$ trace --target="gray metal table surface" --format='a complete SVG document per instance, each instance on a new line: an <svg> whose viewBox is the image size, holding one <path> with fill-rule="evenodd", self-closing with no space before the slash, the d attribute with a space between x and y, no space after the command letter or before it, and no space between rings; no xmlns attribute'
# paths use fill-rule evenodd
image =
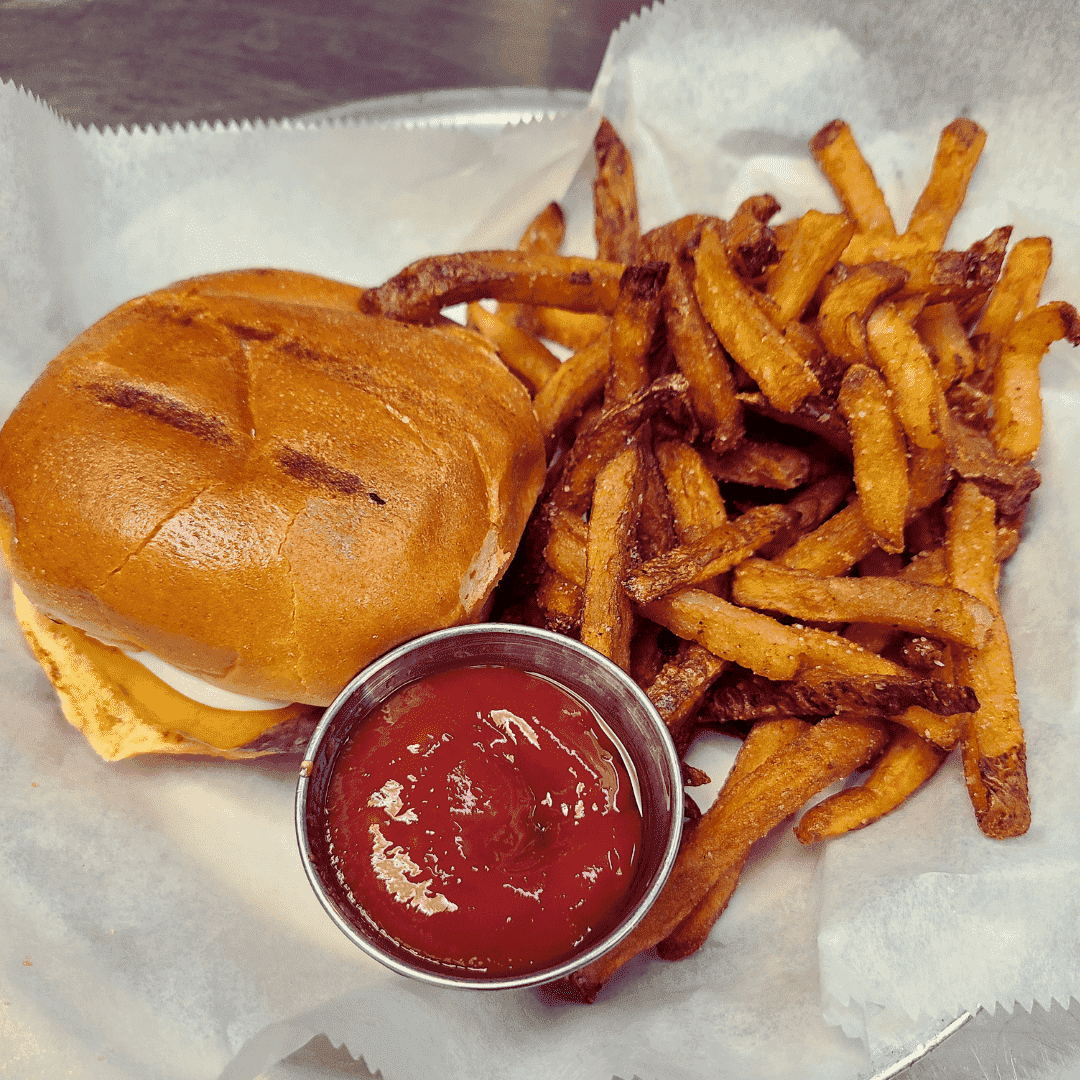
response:
<svg viewBox="0 0 1080 1080"><path fill-rule="evenodd" d="M581 106L597 74L610 34L622 21L647 5L646 0L149 0L0 0L0 79L22 85L72 121L87 127L164 125L215 120L298 117L312 114L430 122L475 114L481 104L489 121ZM941 1044L902 1070L906 1080L1021 1078L1036 1080L1080 1080L1080 1002L1068 1008L980 1012ZM319 1080L372 1077L364 1065L320 1036L263 1075L268 1080Z"/></svg>

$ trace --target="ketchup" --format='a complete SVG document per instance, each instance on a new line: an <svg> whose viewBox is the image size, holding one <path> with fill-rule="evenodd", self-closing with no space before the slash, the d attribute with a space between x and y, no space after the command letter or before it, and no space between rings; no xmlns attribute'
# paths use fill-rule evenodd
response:
<svg viewBox="0 0 1080 1080"><path fill-rule="evenodd" d="M497 976L521 973L554 965L605 934L619 921L641 848L642 822L630 766L596 713L568 690L541 676L508 667L469 667L427 676L399 690L353 729L335 761L327 792L326 810L332 868L361 914L402 947L451 974Z"/></svg>

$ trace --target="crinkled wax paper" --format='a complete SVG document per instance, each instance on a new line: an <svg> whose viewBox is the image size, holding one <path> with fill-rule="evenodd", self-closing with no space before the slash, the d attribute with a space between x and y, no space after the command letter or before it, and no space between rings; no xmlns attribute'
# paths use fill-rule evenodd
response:
<svg viewBox="0 0 1080 1080"><path fill-rule="evenodd" d="M502 1078L864 1078L966 1009L1064 1002L1080 992L1080 905L1069 885L1080 873L1074 777L1080 757L1076 696L1077 512L1070 499L1080 376L1069 348L1056 345L1043 365L1047 425L1027 539L1005 572L1004 593L1027 729L1034 824L1025 838L998 844L979 835L953 763L889 819L820 849L802 849L785 828L763 842L705 948L678 965L644 957L625 968L592 1007L544 1004L535 993L451 993L409 983L360 958L324 917L303 876L291 831L295 762L134 761L105 765L70 731L6 609L0 615L4 708L0 715L0 1075L25 1078L71 1075L93 1079L253 1078L321 1032L391 1080ZM598 115L607 113L633 148L645 226L693 209L729 213L746 194L771 190L787 215L836 205L805 149L810 135L834 116L849 119L901 223L924 183L939 129L957 114L972 115L990 136L949 246L963 246L1001 224L1055 239L1055 263L1043 295L1080 302L1080 152L1069 136L1080 106L1072 77L1079 26L1073 5L968 4L669 0L624 25L611 42L588 112L489 135L456 130L405 131L344 124L312 129L274 124L135 133L74 131L11 85L0 87L0 412L5 415L37 371L74 333L124 299L188 274L242 265L291 266L370 285L424 252L511 243L536 208L565 193L572 249L589 252L588 148ZM734 750L718 735L694 749L695 759L719 781Z"/></svg>

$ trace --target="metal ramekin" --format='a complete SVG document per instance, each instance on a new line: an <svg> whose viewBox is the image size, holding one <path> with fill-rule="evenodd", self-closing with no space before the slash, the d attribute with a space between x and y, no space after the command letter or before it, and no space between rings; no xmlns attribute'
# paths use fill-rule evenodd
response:
<svg viewBox="0 0 1080 1080"><path fill-rule="evenodd" d="M681 770L676 750L663 722L644 692L616 665L597 652L568 637L539 629L511 624L487 623L432 632L394 649L358 674L327 709L308 746L297 787L294 821L305 872L320 902L341 931L359 948L394 971L438 986L474 989L524 988L554 981L595 960L628 934L651 906L669 874L679 846L683 809ZM508 665L552 678L593 706L626 748L638 774L643 816L642 857L621 919L604 937L558 965L515 975L486 978L450 975L405 950L370 926L349 900L329 865L327 831L323 810L334 761L353 726L399 688L426 676L452 668L481 665Z"/></svg>

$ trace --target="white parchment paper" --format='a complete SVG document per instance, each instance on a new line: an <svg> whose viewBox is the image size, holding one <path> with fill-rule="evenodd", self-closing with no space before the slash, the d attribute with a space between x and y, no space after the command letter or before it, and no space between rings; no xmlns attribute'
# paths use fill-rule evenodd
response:
<svg viewBox="0 0 1080 1080"><path fill-rule="evenodd" d="M815 1077L854 1080L895 1057L961 1010L1080 997L1080 905L1069 886L1080 870L1074 778L1080 758L1076 695L1077 513L1072 495L1080 374L1068 347L1056 347L1044 363L1047 426L1028 538L1007 569L1004 592L1028 734L1034 825L1028 837L1000 845L978 835L956 769L949 766L893 817L823 849L802 849L785 828L763 843L705 949L679 965L641 957L589 1007L545 1005L534 993L444 993L409 983L360 958L323 916L301 872L291 828L295 762L98 761L64 719L5 606L0 624L0 1063L4 1077L252 1078L321 1032L391 1080L502 1077ZM1080 24L1073 6L761 2L751 5L672 0L625 25L611 42L589 112L496 133L248 124L190 131L76 132L11 85L0 86L0 409L4 416L42 365L80 329L123 300L188 274L250 264L294 267L370 285L425 252L511 243L536 208L566 193L572 249L589 248L587 151L599 112L607 113L633 148L645 226L693 209L728 213L746 194L771 190L788 214L836 205L804 148L814 130L838 115L851 122L902 224L922 185L941 126L963 112L985 125L991 137L949 243L959 247L1003 224L1055 238L1055 263L1044 296L1080 302L1080 153L1068 133L1080 111L1071 73ZM695 748L695 758L719 780L733 749L719 736Z"/></svg>

